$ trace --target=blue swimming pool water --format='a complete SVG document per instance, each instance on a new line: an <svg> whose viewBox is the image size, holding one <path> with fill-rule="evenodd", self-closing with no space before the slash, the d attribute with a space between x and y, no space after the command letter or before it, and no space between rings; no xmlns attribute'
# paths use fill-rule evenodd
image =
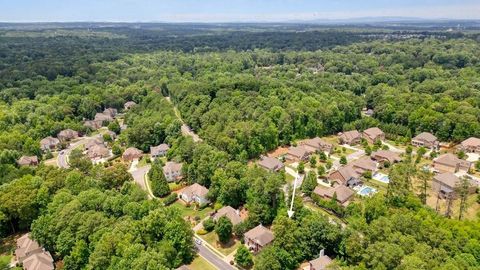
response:
<svg viewBox="0 0 480 270"><path fill-rule="evenodd" d="M373 194L377 191L373 188L368 186L364 186L358 193L359 195L364 196L368 196Z"/></svg>
<svg viewBox="0 0 480 270"><path fill-rule="evenodd" d="M377 173L379 174L375 174L373 178L376 180L386 184L390 183L389 182L389 176L387 175L383 175L385 174Z"/></svg>

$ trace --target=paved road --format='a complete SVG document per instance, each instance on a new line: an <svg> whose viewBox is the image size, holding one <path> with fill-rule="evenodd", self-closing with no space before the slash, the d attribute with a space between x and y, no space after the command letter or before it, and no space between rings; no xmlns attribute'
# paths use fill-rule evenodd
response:
<svg viewBox="0 0 480 270"><path fill-rule="evenodd" d="M195 245L197 249L199 255L201 256L213 265L218 269L223 270L237 270L236 268L232 266L228 263L224 261L220 258L212 251L206 247L202 245L200 245L195 242Z"/></svg>
<svg viewBox="0 0 480 270"><path fill-rule="evenodd" d="M72 151L74 149L80 145L87 143L90 139L91 139L102 136L101 134L98 135L90 137L83 137L79 140L75 142L68 145L68 147L60 152L57 158L57 163L58 167L63 168L69 168L70 166L68 163L68 157Z"/></svg>
<svg viewBox="0 0 480 270"><path fill-rule="evenodd" d="M147 174L151 167L152 166L148 165L140 168L137 168L129 173L133 176L135 183L140 186L143 190L147 191L149 197L152 197L151 191L147 188L145 181L145 175Z"/></svg>

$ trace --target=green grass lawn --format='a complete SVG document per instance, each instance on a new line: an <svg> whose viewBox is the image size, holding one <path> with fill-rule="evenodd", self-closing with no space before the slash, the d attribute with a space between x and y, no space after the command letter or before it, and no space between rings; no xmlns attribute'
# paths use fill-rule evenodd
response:
<svg viewBox="0 0 480 270"><path fill-rule="evenodd" d="M212 246L220 252L225 255L228 255L235 251L241 244L238 240L231 239L230 242L224 245L219 243L218 241L218 237L215 232L211 232L204 235L200 235L201 238L206 241Z"/></svg>
<svg viewBox="0 0 480 270"><path fill-rule="evenodd" d="M316 203L310 202L305 202L304 204L306 208L319 213L325 216L331 217L333 219L338 223L340 224L344 223L343 221L336 216L331 214L315 204Z"/></svg>
<svg viewBox="0 0 480 270"><path fill-rule="evenodd" d="M189 217L193 218L197 216L201 219L205 218L208 214L214 210L213 208L209 206L204 208L204 209L199 210L195 210L194 204L189 207L187 207L177 200L176 202L171 205L170 207L174 207L174 208L178 209L183 217Z"/></svg>
<svg viewBox="0 0 480 270"><path fill-rule="evenodd" d="M194 260L188 267L193 270L218 270L201 256L197 256Z"/></svg>

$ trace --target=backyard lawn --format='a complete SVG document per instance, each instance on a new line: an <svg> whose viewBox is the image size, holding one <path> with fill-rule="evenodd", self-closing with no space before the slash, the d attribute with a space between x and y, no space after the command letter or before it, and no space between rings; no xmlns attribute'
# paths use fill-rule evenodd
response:
<svg viewBox="0 0 480 270"><path fill-rule="evenodd" d="M179 201L174 202L170 207L174 207L178 209L183 217L188 217L195 218L197 215L200 219L204 219L208 214L214 210L213 208L209 206L204 208L200 210L196 210L194 205L192 205L188 207L183 204Z"/></svg>
<svg viewBox="0 0 480 270"><path fill-rule="evenodd" d="M188 267L193 270L215 270L217 269L202 257L201 256L197 256L194 260Z"/></svg>

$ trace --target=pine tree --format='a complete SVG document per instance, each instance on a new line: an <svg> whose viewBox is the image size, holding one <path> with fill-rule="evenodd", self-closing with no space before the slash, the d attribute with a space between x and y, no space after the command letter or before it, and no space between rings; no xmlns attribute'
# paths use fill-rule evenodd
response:
<svg viewBox="0 0 480 270"><path fill-rule="evenodd" d="M317 177L315 172L313 171L309 171L302 184L301 188L303 193L304 193L308 196L310 195L317 185Z"/></svg>
<svg viewBox="0 0 480 270"><path fill-rule="evenodd" d="M459 212L459 220L462 220L464 214L468 207L467 203L468 195L470 187L470 182L466 177L462 177L457 185L455 189L459 199L460 199Z"/></svg>
<svg viewBox="0 0 480 270"><path fill-rule="evenodd" d="M148 175L151 185L152 192L154 196L159 197L163 197L169 194L170 194L170 189L166 178L163 172L163 170L162 165L160 161L156 160L152 166L151 170L149 171Z"/></svg>

